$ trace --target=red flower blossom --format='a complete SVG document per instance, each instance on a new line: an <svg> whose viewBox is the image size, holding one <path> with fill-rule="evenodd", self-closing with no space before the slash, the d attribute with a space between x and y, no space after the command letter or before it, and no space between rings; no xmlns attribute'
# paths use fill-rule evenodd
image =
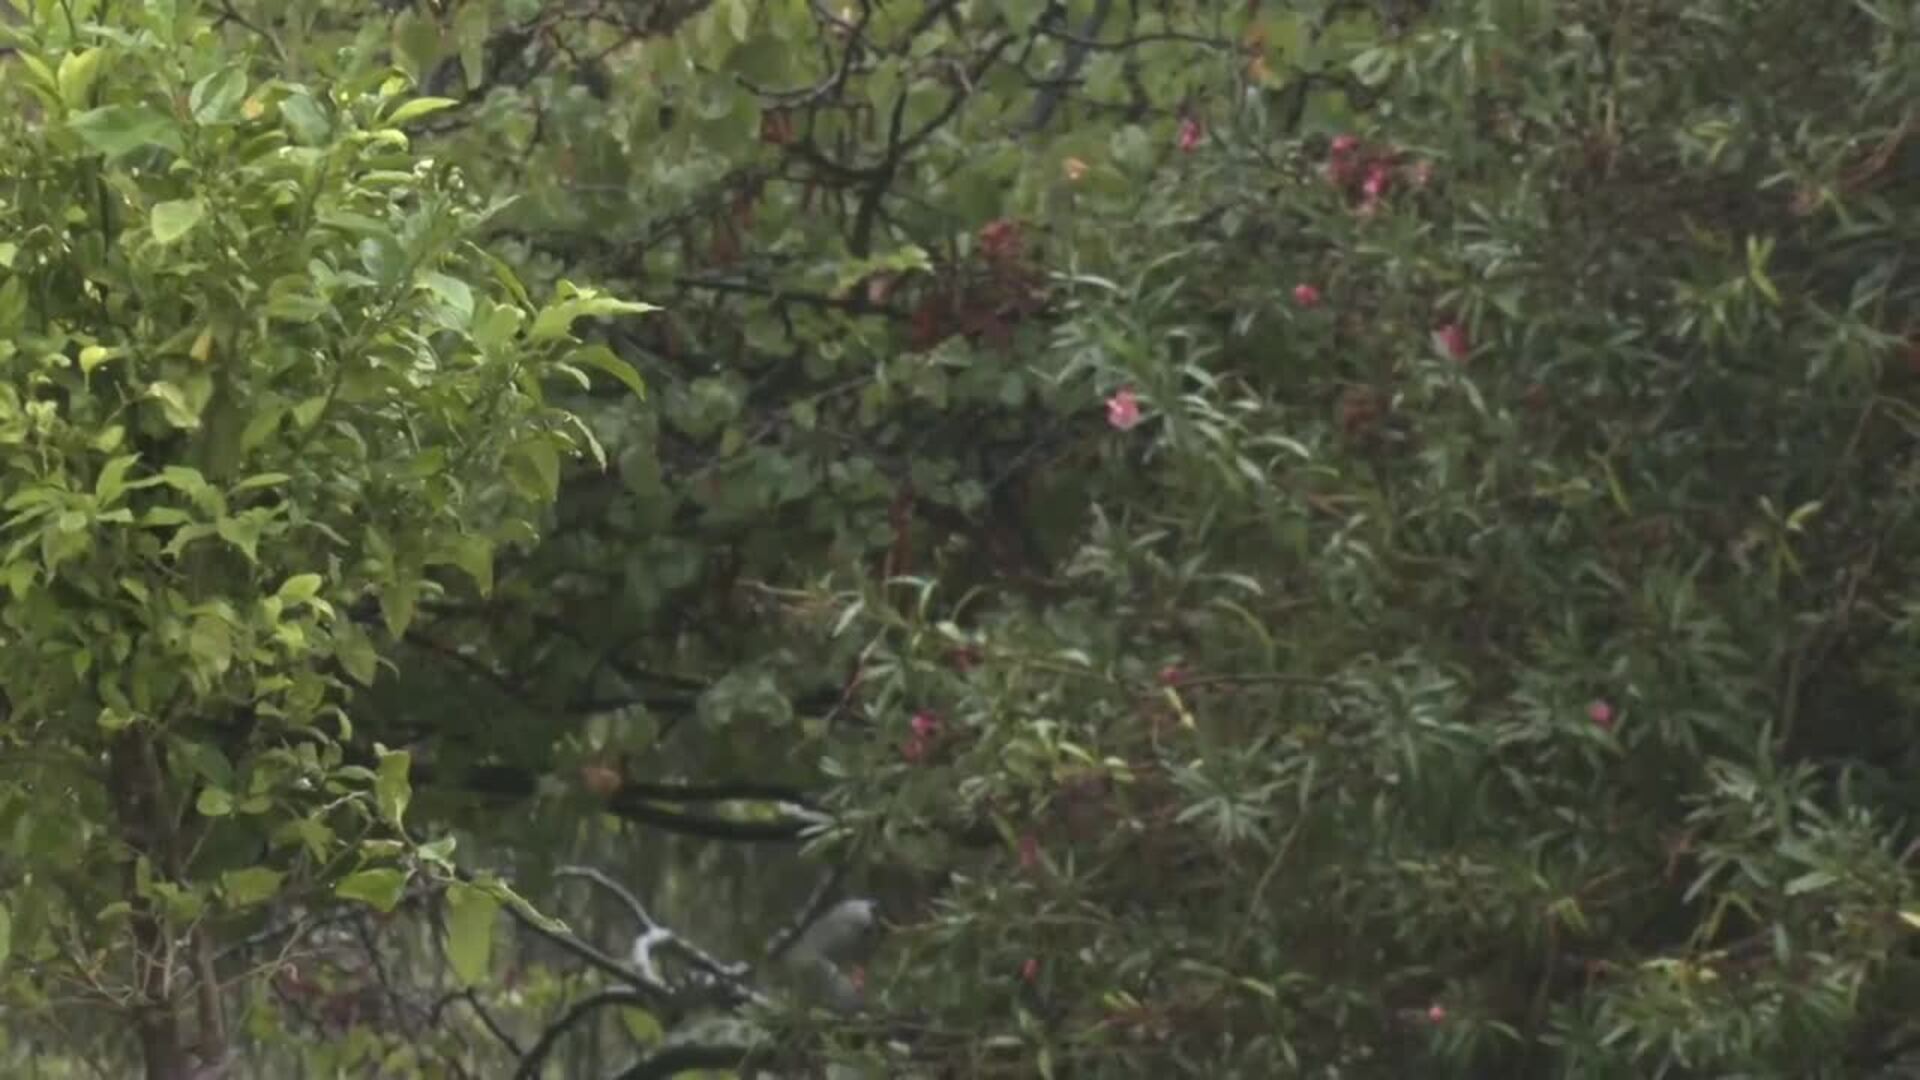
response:
<svg viewBox="0 0 1920 1080"><path fill-rule="evenodd" d="M1295 286L1292 294L1295 303L1304 308L1311 308L1319 306L1322 301L1322 294L1318 288L1310 284L1304 283Z"/></svg>
<svg viewBox="0 0 1920 1080"><path fill-rule="evenodd" d="M1160 685L1167 687L1178 687L1186 681L1188 674L1184 667L1177 664L1169 664L1162 667L1157 674L1157 679Z"/></svg>
<svg viewBox="0 0 1920 1080"><path fill-rule="evenodd" d="M1039 973L1039 961L1035 958L1029 958L1021 965L1020 976L1022 980L1030 984L1036 981Z"/></svg>
<svg viewBox="0 0 1920 1080"><path fill-rule="evenodd" d="M1465 361L1472 351L1467 332L1460 324L1449 322L1436 329L1434 333L1436 343L1456 361Z"/></svg>
<svg viewBox="0 0 1920 1080"><path fill-rule="evenodd" d="M1368 201L1377 201L1385 195L1391 183L1391 173L1388 164L1383 161L1376 161L1368 167L1361 191Z"/></svg>
<svg viewBox="0 0 1920 1080"><path fill-rule="evenodd" d="M1595 700L1588 705L1586 710L1587 716L1592 723L1603 730L1611 731L1615 724L1616 718L1612 706L1606 700Z"/></svg>
<svg viewBox="0 0 1920 1080"><path fill-rule="evenodd" d="M1196 118L1186 117L1181 120L1178 131L1178 146L1183 153L1193 153L1200 147L1205 134L1203 126Z"/></svg>
<svg viewBox="0 0 1920 1080"><path fill-rule="evenodd" d="M1427 1018L1431 1023L1438 1024L1444 1022L1447 1018L1447 1011L1442 1005L1435 1003L1429 1007L1426 1013Z"/></svg>
<svg viewBox="0 0 1920 1080"><path fill-rule="evenodd" d="M1360 141L1358 137L1349 133L1344 133L1337 136L1331 141L1330 148L1331 156L1337 159L1350 156L1360 148Z"/></svg>
<svg viewBox="0 0 1920 1080"><path fill-rule="evenodd" d="M1141 410L1136 396L1131 388L1122 388L1106 400L1108 424L1119 431L1127 431L1138 425L1142 418Z"/></svg>
<svg viewBox="0 0 1920 1080"><path fill-rule="evenodd" d="M937 714L926 710L922 710L913 714L910 723L916 739L931 739L940 732L941 722Z"/></svg>
<svg viewBox="0 0 1920 1080"><path fill-rule="evenodd" d="M1018 223L1012 219L1000 218L982 227L978 235L980 250L992 261L1005 262L1017 259L1024 251L1024 242L1022 232Z"/></svg>

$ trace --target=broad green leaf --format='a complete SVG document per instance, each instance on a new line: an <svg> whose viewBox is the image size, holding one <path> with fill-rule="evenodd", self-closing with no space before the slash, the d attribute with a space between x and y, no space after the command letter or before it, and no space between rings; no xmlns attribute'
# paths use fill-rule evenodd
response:
<svg viewBox="0 0 1920 1080"><path fill-rule="evenodd" d="M376 678L378 666L378 655L366 633L350 621L343 619L336 622L333 627L335 656L348 675L363 686L371 686Z"/></svg>
<svg viewBox="0 0 1920 1080"><path fill-rule="evenodd" d="M158 147L179 154L185 151L182 136L176 123L165 114L146 106L117 104L93 109L73 116L67 123L87 144L111 160L145 147Z"/></svg>
<svg viewBox="0 0 1920 1080"><path fill-rule="evenodd" d="M380 591L379 601L383 619L390 635L396 639L403 637L414 620L420 589L420 582L410 578L388 582Z"/></svg>
<svg viewBox="0 0 1920 1080"><path fill-rule="evenodd" d="M644 382L633 365L617 355L607 345L595 343L577 348L568 354L568 362L587 365L612 376L629 389L636 397L645 400L646 394Z"/></svg>
<svg viewBox="0 0 1920 1080"><path fill-rule="evenodd" d="M420 97L403 103L386 118L386 125L393 127L399 127L411 121L459 105L458 100L440 97Z"/></svg>
<svg viewBox="0 0 1920 1080"><path fill-rule="evenodd" d="M126 489L125 478L127 473L138 460L138 455L131 454L114 457L103 466L94 486L94 497L102 508L112 506Z"/></svg>
<svg viewBox="0 0 1920 1080"><path fill-rule="evenodd" d="M198 198L158 203L152 210L150 225L155 240L162 244L169 244L182 237L201 221L207 209L205 200Z"/></svg>
<svg viewBox="0 0 1920 1080"><path fill-rule="evenodd" d="M208 126L230 122L238 118L240 105L246 95L248 84L246 74L239 67L229 67L208 75L196 82L189 95L189 107L197 123Z"/></svg>
<svg viewBox="0 0 1920 1080"><path fill-rule="evenodd" d="M411 754L406 751L384 751L380 753L375 782L376 801L381 817L395 828L400 828L411 796L410 779Z"/></svg>
<svg viewBox="0 0 1920 1080"><path fill-rule="evenodd" d="M551 499L558 492L560 465L558 454L552 445L544 439L535 438L524 441L518 445L509 461L509 476L523 496L540 501Z"/></svg>
<svg viewBox="0 0 1920 1080"><path fill-rule="evenodd" d="M69 108L80 109L87 105L102 62L106 54L102 48L93 48L66 55L58 66L57 81L61 99Z"/></svg>
<svg viewBox="0 0 1920 1080"><path fill-rule="evenodd" d="M459 324L463 327L471 323L476 308L472 291L466 282L442 273L427 271L420 275L421 282L450 309L459 316Z"/></svg>
<svg viewBox="0 0 1920 1080"><path fill-rule="evenodd" d="M359 871L341 880L335 887L334 893L343 899L362 901L382 913L392 911L404 893L408 877L403 870L391 868L378 868Z"/></svg>
<svg viewBox="0 0 1920 1080"><path fill-rule="evenodd" d="M440 60L442 47L441 31L437 22L412 10L407 10L394 22L393 45L396 59L409 76L417 82L422 81Z"/></svg>
<svg viewBox="0 0 1920 1080"><path fill-rule="evenodd" d="M454 538L447 543L444 553L445 560L462 570L474 581L477 591L483 596L490 595L493 587L494 546L486 537L471 535L465 535Z"/></svg>
<svg viewBox="0 0 1920 1080"><path fill-rule="evenodd" d="M223 789L215 787L207 787L202 790L196 800L196 809L204 817L225 817L233 812L233 802L231 793Z"/></svg>
<svg viewBox="0 0 1920 1080"><path fill-rule="evenodd" d="M286 876L284 872L262 866L227 872L221 875L221 890L226 902L235 907L246 907L269 899L277 893Z"/></svg>
<svg viewBox="0 0 1920 1080"><path fill-rule="evenodd" d="M319 105L308 92L302 91L290 95L280 102L280 111L289 128L301 144L309 146L319 145L326 140L331 130L331 123Z"/></svg>
<svg viewBox="0 0 1920 1080"><path fill-rule="evenodd" d="M322 576L312 572L290 576L276 592L276 596L290 604L296 604L311 600L317 595L323 584Z"/></svg>
<svg viewBox="0 0 1920 1080"><path fill-rule="evenodd" d="M448 959L457 978L465 985L476 985L484 979L490 968L492 940L501 901L488 890L457 881L450 884L447 891L448 912L446 922Z"/></svg>
<svg viewBox="0 0 1920 1080"><path fill-rule="evenodd" d="M536 342L562 339L570 335L573 322L582 317L608 317L619 315L642 314L659 310L658 306L636 301L626 301L590 292L583 293L550 303L538 313L529 332L529 339Z"/></svg>
<svg viewBox="0 0 1920 1080"><path fill-rule="evenodd" d="M147 391L148 396L159 402L166 420L174 427L189 430L197 429L200 425L200 407L190 401L186 392L174 384L162 381L149 384Z"/></svg>
<svg viewBox="0 0 1920 1080"><path fill-rule="evenodd" d="M480 3L462 4L455 17L454 34L468 91L478 90L485 78L484 61L487 42L491 33L491 14L488 5Z"/></svg>

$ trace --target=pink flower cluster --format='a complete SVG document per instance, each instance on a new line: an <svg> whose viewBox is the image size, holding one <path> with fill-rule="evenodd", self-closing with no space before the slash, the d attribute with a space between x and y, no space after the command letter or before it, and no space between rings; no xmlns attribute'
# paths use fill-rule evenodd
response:
<svg viewBox="0 0 1920 1080"><path fill-rule="evenodd" d="M1332 140L1322 174L1334 186L1344 192L1360 216L1371 216L1378 212L1383 202L1399 182L1416 191L1431 184L1433 174L1432 163L1423 160L1403 165L1401 152L1390 147L1370 147L1354 134L1341 134Z"/></svg>
<svg viewBox="0 0 1920 1080"><path fill-rule="evenodd" d="M943 727L938 714L924 709L913 714L910 723L911 735L901 747L902 758L912 764L918 764L927 759Z"/></svg>

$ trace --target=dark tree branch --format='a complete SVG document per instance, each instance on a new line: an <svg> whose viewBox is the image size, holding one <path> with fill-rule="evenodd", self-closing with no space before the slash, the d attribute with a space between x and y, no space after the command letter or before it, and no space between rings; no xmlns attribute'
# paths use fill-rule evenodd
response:
<svg viewBox="0 0 1920 1080"><path fill-rule="evenodd" d="M577 1002L556 1021L545 1029L538 1040L522 1057L514 1075L516 1080L537 1080L544 1060L567 1032L603 1008L625 1006L646 1007L653 1003L647 995L628 990L605 990L589 996Z"/></svg>
<svg viewBox="0 0 1920 1080"><path fill-rule="evenodd" d="M658 925L644 906L633 893L604 872L592 867L570 865L557 868L554 872L557 878L580 878L598 885L612 893L622 901L639 923L643 931L652 930Z"/></svg>
<svg viewBox="0 0 1920 1080"><path fill-rule="evenodd" d="M1076 40L1069 43L1060 65L1036 99L1026 127L1030 133L1037 133L1045 129L1070 86L1074 84L1112 8L1112 0L1096 0L1095 6L1086 19Z"/></svg>
<svg viewBox="0 0 1920 1080"><path fill-rule="evenodd" d="M663 1049L641 1060L616 1076L615 1080L666 1080L694 1070L730 1070L743 1074L751 1070L768 1068L776 1063L780 1056L773 1048L764 1046L696 1045L689 1044Z"/></svg>

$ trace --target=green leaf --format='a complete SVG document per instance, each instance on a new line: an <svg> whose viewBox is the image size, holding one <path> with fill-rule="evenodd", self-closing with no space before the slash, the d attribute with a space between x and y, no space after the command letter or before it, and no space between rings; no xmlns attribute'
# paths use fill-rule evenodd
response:
<svg viewBox="0 0 1920 1080"><path fill-rule="evenodd" d="M609 317L617 315L642 314L659 310L658 306L636 301L625 301L589 290L576 290L568 283L562 282L563 291L575 294L550 303L538 313L529 332L529 340L536 342L563 339L571 333L572 322L583 317Z"/></svg>
<svg viewBox="0 0 1920 1080"><path fill-rule="evenodd" d="M188 634L188 648L193 657L216 674L223 674L229 670L232 663L234 646L232 632L227 623L217 616L209 614L195 619Z"/></svg>
<svg viewBox="0 0 1920 1080"><path fill-rule="evenodd" d="M206 75L194 85L189 96L189 107L197 124L212 125L227 123L237 118L239 106L246 96L248 81L244 71L237 67L231 67Z"/></svg>
<svg viewBox="0 0 1920 1080"><path fill-rule="evenodd" d="M392 911L402 896L407 882L407 874L400 869L380 868L360 871L346 877L335 886L334 893L343 899L361 901L383 913Z"/></svg>
<svg viewBox="0 0 1920 1080"><path fill-rule="evenodd" d="M180 238L193 229L204 217L207 207L204 199L193 198L159 203L153 208L150 223L153 236L158 243L169 244Z"/></svg>
<svg viewBox="0 0 1920 1080"><path fill-rule="evenodd" d="M286 875L282 872L268 867L258 866L224 873L221 878L221 891L228 904L237 907L245 907L267 900L277 893Z"/></svg>
<svg viewBox="0 0 1920 1080"><path fill-rule="evenodd" d="M610 375L627 387L638 398L644 400L646 396L645 384L634 366L617 355L607 345L596 343L583 346L568 354L567 361L592 367Z"/></svg>
<svg viewBox="0 0 1920 1080"><path fill-rule="evenodd" d="M419 275L421 281L438 298L459 316L461 326L467 325L473 318L475 306L472 290L466 282L442 273L427 271Z"/></svg>
<svg viewBox="0 0 1920 1080"><path fill-rule="evenodd" d="M391 127L400 127L412 120L459 105L459 100L440 97L420 97L403 103L386 118L386 124Z"/></svg>
<svg viewBox="0 0 1920 1080"><path fill-rule="evenodd" d="M493 587L494 546L486 537L472 535L462 535L449 540L445 550L445 559L467 574L474 582L477 589L482 596L490 595Z"/></svg>
<svg viewBox="0 0 1920 1080"><path fill-rule="evenodd" d="M322 576L312 572L290 576L275 593L277 597L290 604L297 604L312 600L318 593L323 584Z"/></svg>
<svg viewBox="0 0 1920 1080"><path fill-rule="evenodd" d="M213 818L231 815L233 808L232 794L222 788L208 787L202 790L196 800L196 810L203 816Z"/></svg>
<svg viewBox="0 0 1920 1080"><path fill-rule="evenodd" d="M395 57L399 64L416 83L422 81L439 61L442 46L440 29L436 21L422 16L415 11L409 9L394 22L393 43Z"/></svg>
<svg viewBox="0 0 1920 1080"><path fill-rule="evenodd" d="M296 138L302 145L313 146L325 142L331 130L331 124L319 105L310 94L304 90L286 97L280 104L281 115Z"/></svg>
<svg viewBox="0 0 1920 1080"><path fill-rule="evenodd" d="M192 403L185 392L179 387L163 381L148 384L147 395L161 403L162 412L168 423L177 428L187 430L197 429L200 425L200 407Z"/></svg>
<svg viewBox="0 0 1920 1080"><path fill-rule="evenodd" d="M355 623L342 619L333 626L335 655L348 675L363 686L372 686L377 675L378 655L367 635Z"/></svg>
<svg viewBox="0 0 1920 1080"><path fill-rule="evenodd" d="M409 775L412 755L406 751L381 751L374 787L377 805L382 818L397 829L401 827L411 794Z"/></svg>
<svg viewBox="0 0 1920 1080"><path fill-rule="evenodd" d="M491 31L491 12L486 4L462 4L455 18L454 32L468 91L477 90L484 80L484 60L486 47Z"/></svg>
<svg viewBox="0 0 1920 1080"><path fill-rule="evenodd" d="M185 152L181 131L169 116L146 106L121 104L101 107L75 115L68 121L69 127L93 149L113 159L149 146L162 148L177 154Z"/></svg>
<svg viewBox="0 0 1920 1080"><path fill-rule="evenodd" d="M420 582L411 578L389 583L381 589L379 599L382 615L390 635L396 640L403 637L415 616L420 586Z"/></svg>
<svg viewBox="0 0 1920 1080"><path fill-rule="evenodd" d="M94 494L97 503L102 507L108 507L114 504L126 489L125 478L128 471L138 461L138 455L130 454L114 457L103 467L95 483Z"/></svg>
<svg viewBox="0 0 1920 1080"><path fill-rule="evenodd" d="M243 553L249 563L258 562L257 547L264 526L261 520L252 516L222 518L215 524L217 535Z"/></svg>
<svg viewBox="0 0 1920 1080"><path fill-rule="evenodd" d="M449 885L447 892L448 911L446 923L448 960L457 978L465 985L475 985L484 979L490 968L492 938L501 902L491 891L456 881Z"/></svg>
<svg viewBox="0 0 1920 1080"><path fill-rule="evenodd" d="M558 491L560 466L557 452L551 444L543 439L529 439L519 444L509 462L509 477L521 494L531 499L543 502L551 500Z"/></svg>
<svg viewBox="0 0 1920 1080"><path fill-rule="evenodd" d="M57 80L60 97L67 107L77 109L86 105L105 54L101 48L93 48L69 54L62 59L58 69Z"/></svg>

